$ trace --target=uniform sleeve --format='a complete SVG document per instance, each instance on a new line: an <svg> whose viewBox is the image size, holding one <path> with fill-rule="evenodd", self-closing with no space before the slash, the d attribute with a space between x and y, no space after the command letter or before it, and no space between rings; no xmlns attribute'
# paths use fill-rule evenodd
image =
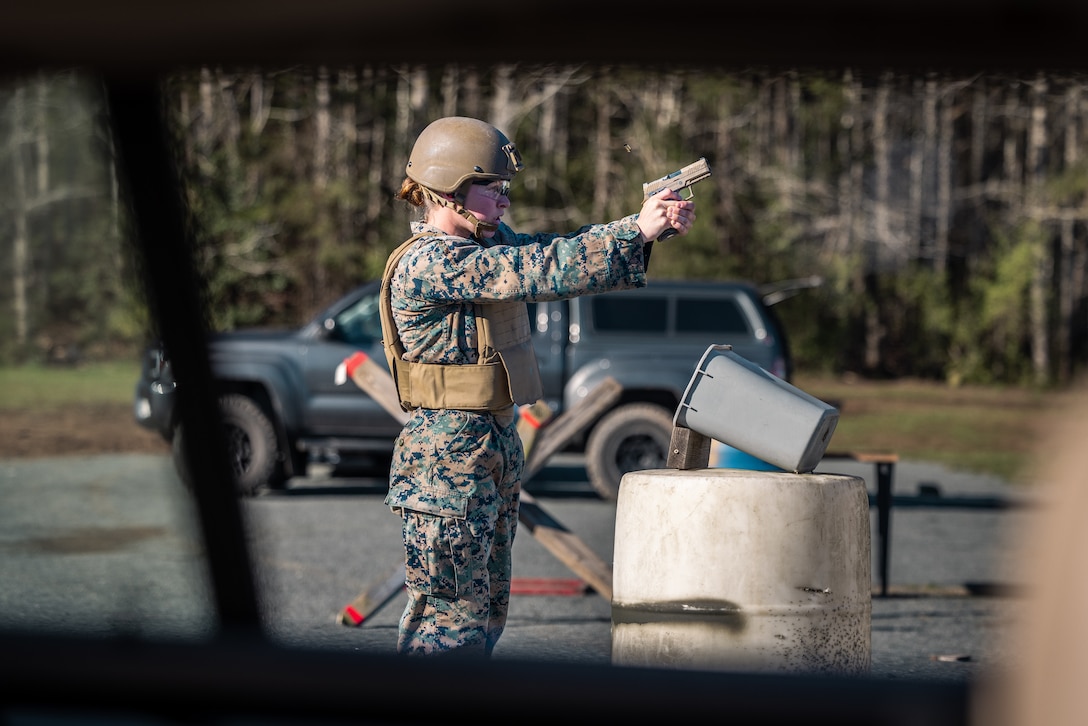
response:
<svg viewBox="0 0 1088 726"><path fill-rule="evenodd" d="M503 300L550 301L645 285L644 239L637 226L637 214L608 223L587 226L569 234L517 234L503 223L492 239L482 245L472 240L453 237L438 237L424 242L411 252L401 270L411 282L413 296L437 302Z"/></svg>

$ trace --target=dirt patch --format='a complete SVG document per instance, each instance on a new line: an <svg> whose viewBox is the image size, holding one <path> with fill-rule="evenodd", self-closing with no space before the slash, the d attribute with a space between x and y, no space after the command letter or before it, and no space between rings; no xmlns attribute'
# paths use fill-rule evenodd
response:
<svg viewBox="0 0 1088 726"><path fill-rule="evenodd" d="M58 411L28 410L6 410L0 417L0 458L31 458L108 453L142 453L169 454L171 448L159 435L141 428L134 420L131 407L125 404L90 404L68 407Z"/></svg>

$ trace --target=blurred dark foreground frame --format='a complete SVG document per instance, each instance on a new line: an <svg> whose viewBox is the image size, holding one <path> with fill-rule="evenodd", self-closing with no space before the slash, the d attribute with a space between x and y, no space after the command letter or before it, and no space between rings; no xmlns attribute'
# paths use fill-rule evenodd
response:
<svg viewBox="0 0 1088 726"><path fill-rule="evenodd" d="M106 82L109 114L152 309L179 376L192 383L181 411L187 430L201 433L186 440L220 628L207 643L177 643L0 633L0 714L83 723L106 719L150 719L159 724L260 719L278 723L461 723L531 711L541 721L726 722L737 724L968 724L974 690L971 684L807 675L756 675L503 661L455 662L292 648L276 644L262 633L258 595L212 393L198 280L189 255L189 225L167 142L157 78L186 63L347 62L390 60L405 62L562 62L715 65L842 66L904 70L1082 70L1081 32L1088 10L1074 2L809 3L774 0L734 8L698 2L669 7L666 18L628 3L599 2L587 18L585 6L554 0L543 11L533 1L504 9L497 31L523 30L497 43L460 43L454 60L442 33L458 24L460 8L427 0L408 6L331 2L164 6L119 2L90 17L85 3L47 1L12 10L0 30L0 69L14 74L49 66L82 65L101 72ZM486 711L464 707L465 697L485 694ZM555 39L579 40L560 54ZM662 30L675 25L678 38Z"/></svg>
<svg viewBox="0 0 1088 726"><path fill-rule="evenodd" d="M969 688L963 684L790 675L722 674L704 672L504 661L427 660L279 647L261 637L224 634L208 644L174 644L40 637L4 637L0 679L4 683L3 714L53 718L47 723L97 723L144 718L155 724L228 723L324 724L459 724L532 713L537 723L704 723L860 726L864 724L947 726L969 723Z"/></svg>

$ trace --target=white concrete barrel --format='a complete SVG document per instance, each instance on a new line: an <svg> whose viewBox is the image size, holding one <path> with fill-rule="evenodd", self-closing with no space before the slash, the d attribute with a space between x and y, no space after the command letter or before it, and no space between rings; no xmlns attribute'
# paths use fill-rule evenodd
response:
<svg viewBox="0 0 1088 726"><path fill-rule="evenodd" d="M868 675L871 657L871 570L869 502L864 481L854 476L717 469L664 469L628 473L622 479L617 502L613 572L612 627L612 659L613 665L760 672L815 672Z"/></svg>

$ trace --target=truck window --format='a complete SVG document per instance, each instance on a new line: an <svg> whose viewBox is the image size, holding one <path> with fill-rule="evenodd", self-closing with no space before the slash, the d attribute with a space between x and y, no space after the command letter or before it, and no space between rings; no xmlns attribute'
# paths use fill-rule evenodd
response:
<svg viewBox="0 0 1088 726"><path fill-rule="evenodd" d="M707 298L682 298L677 300L677 316L676 329L678 333L725 333L750 334L750 328L743 312L733 298Z"/></svg>
<svg viewBox="0 0 1088 726"><path fill-rule="evenodd" d="M592 307L592 321L594 329L599 332L654 332L665 333L667 328L668 310L668 302L666 298L641 297L637 298L628 296L620 297L601 296L594 299Z"/></svg>
<svg viewBox="0 0 1088 726"><path fill-rule="evenodd" d="M360 346L365 346L381 339L381 333L378 295L376 290L374 294L364 296L360 300L337 315L335 328L333 334L337 339L350 344Z"/></svg>

